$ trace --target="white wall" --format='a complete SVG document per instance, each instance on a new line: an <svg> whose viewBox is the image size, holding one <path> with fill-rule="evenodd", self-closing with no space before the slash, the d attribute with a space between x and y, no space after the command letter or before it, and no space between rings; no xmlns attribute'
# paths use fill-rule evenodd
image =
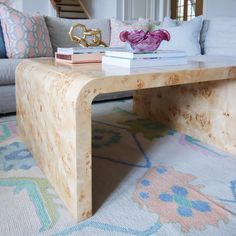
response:
<svg viewBox="0 0 236 236"><path fill-rule="evenodd" d="M154 20L162 20L165 15L169 14L170 0L81 0L88 11L92 19L93 18L115 18L125 20L132 20L137 19L140 17L147 18L151 18Z"/></svg>
<svg viewBox="0 0 236 236"><path fill-rule="evenodd" d="M21 11L22 9L22 1L20 0L0 0L0 3L3 3L11 7Z"/></svg>
<svg viewBox="0 0 236 236"><path fill-rule="evenodd" d="M25 12L31 14L33 14L37 12L43 15L45 14L46 16L48 13L48 3L50 3L50 1L48 0L33 1L31 0L24 0L22 1L23 5L22 8L24 13Z"/></svg>
<svg viewBox="0 0 236 236"><path fill-rule="evenodd" d="M9 5L20 11L22 11L29 14L39 13L42 15L46 15L55 16L56 14L56 12L51 4L50 0L9 0Z"/></svg>
<svg viewBox="0 0 236 236"><path fill-rule="evenodd" d="M40 13L42 15L56 16L56 12L51 3L50 0L16 0L18 1L22 1L22 11L29 14Z"/></svg>
<svg viewBox="0 0 236 236"><path fill-rule="evenodd" d="M118 1L123 2L120 0L81 0L88 11L92 19L93 18L117 18L117 3Z"/></svg>
<svg viewBox="0 0 236 236"><path fill-rule="evenodd" d="M15 9L19 9L21 12L23 8L23 4L21 0L19 0L14 2L13 1L13 6Z"/></svg>
<svg viewBox="0 0 236 236"><path fill-rule="evenodd" d="M204 0L204 15L206 19L210 19L216 16L236 16L236 0Z"/></svg>

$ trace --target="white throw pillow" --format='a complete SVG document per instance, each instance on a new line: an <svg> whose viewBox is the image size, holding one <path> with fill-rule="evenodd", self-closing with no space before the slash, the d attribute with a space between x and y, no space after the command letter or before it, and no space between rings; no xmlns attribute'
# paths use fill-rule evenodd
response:
<svg viewBox="0 0 236 236"><path fill-rule="evenodd" d="M201 50L199 41L200 37L200 33L202 25L202 16L199 16L189 21L183 22L178 22L169 18L170 17L165 17L164 21L158 26L154 27L151 28L154 29L163 29L167 30L170 34L171 38L169 42L165 41L162 42L159 48L159 49L164 50L181 50L186 51L187 55L192 56L201 54Z"/></svg>
<svg viewBox="0 0 236 236"><path fill-rule="evenodd" d="M236 17L217 17L210 20L208 31L206 36L205 45L205 54L210 55L219 55L232 56L236 56Z"/></svg>

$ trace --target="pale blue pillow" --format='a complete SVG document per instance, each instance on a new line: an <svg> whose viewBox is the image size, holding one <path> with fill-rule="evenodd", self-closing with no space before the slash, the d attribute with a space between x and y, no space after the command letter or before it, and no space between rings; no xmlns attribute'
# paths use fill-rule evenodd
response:
<svg viewBox="0 0 236 236"><path fill-rule="evenodd" d="M5 44L2 31L1 22L0 23L0 58L7 58Z"/></svg>
<svg viewBox="0 0 236 236"><path fill-rule="evenodd" d="M198 16L191 20L190 21L180 22L170 19L169 17L165 17L164 20L159 26L153 27L153 30L164 29L168 31L170 33L171 37L169 42L165 41L162 42L159 48L159 49L164 50L175 50L186 51L187 55L189 56L200 55L201 53L201 49L199 41L200 41L200 34L202 26L202 20L203 22L202 16Z"/></svg>

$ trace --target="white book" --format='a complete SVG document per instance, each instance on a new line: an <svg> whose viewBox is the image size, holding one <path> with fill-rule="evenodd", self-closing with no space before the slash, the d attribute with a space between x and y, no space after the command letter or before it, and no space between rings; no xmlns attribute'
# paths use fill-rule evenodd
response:
<svg viewBox="0 0 236 236"><path fill-rule="evenodd" d="M148 67L154 67L180 65L184 65L188 63L187 58L188 57L176 57L168 58L142 59L135 59L121 58L115 57L103 56L102 58L102 62L103 64L116 66L128 68Z"/></svg>
<svg viewBox="0 0 236 236"><path fill-rule="evenodd" d="M118 51L124 48L116 47L112 48L100 47L90 47L86 48L80 47L68 47L66 48L57 48L57 53L64 54L72 55L73 54L77 54L94 53L105 53L106 50L112 51L114 50Z"/></svg>
<svg viewBox="0 0 236 236"><path fill-rule="evenodd" d="M76 54L93 53L104 53L106 49L107 48L101 47L92 47L88 48L78 47L72 47L70 48L57 48L57 53L64 54L70 54L68 55Z"/></svg>
<svg viewBox="0 0 236 236"><path fill-rule="evenodd" d="M125 58L135 59L140 58L162 58L179 57L185 57L187 56L185 51L169 50L159 50L152 52L136 52L128 51L123 48L124 49L112 50L106 50L105 55L107 56Z"/></svg>

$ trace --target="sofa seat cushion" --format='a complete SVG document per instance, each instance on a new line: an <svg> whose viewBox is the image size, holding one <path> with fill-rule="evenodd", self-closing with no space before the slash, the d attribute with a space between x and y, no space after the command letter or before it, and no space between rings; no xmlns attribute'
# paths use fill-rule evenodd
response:
<svg viewBox="0 0 236 236"><path fill-rule="evenodd" d="M15 72L17 65L23 60L21 59L0 59L0 86L4 85L8 85L15 84Z"/></svg>
<svg viewBox="0 0 236 236"><path fill-rule="evenodd" d="M98 28L101 30L102 34L102 39L108 46L110 43L110 20L108 19L92 19L78 20L64 19L55 17L51 17L47 16L45 18L46 22L49 32L52 45L54 52L56 51L58 47L77 47L78 45L70 40L69 34L68 34L70 29L72 25L74 25L78 23L85 25L86 25L87 28L91 29ZM81 33L79 30L75 31L78 35Z"/></svg>
<svg viewBox="0 0 236 236"><path fill-rule="evenodd" d="M132 98L133 94L133 91L125 91L121 92L117 92L111 93L99 94L98 97L97 95L93 101L94 102L99 102L111 100L122 99Z"/></svg>
<svg viewBox="0 0 236 236"><path fill-rule="evenodd" d="M198 55L196 56L192 56L188 57L189 62L190 61L201 62L215 64L221 64L222 66L222 61L224 61L228 63L232 63L232 65L235 65L236 61L236 55L234 56L215 55Z"/></svg>
<svg viewBox="0 0 236 236"><path fill-rule="evenodd" d="M0 86L0 96L1 94L0 101L0 115L2 114L16 112L16 104L15 89L15 85L6 85L4 86Z"/></svg>

